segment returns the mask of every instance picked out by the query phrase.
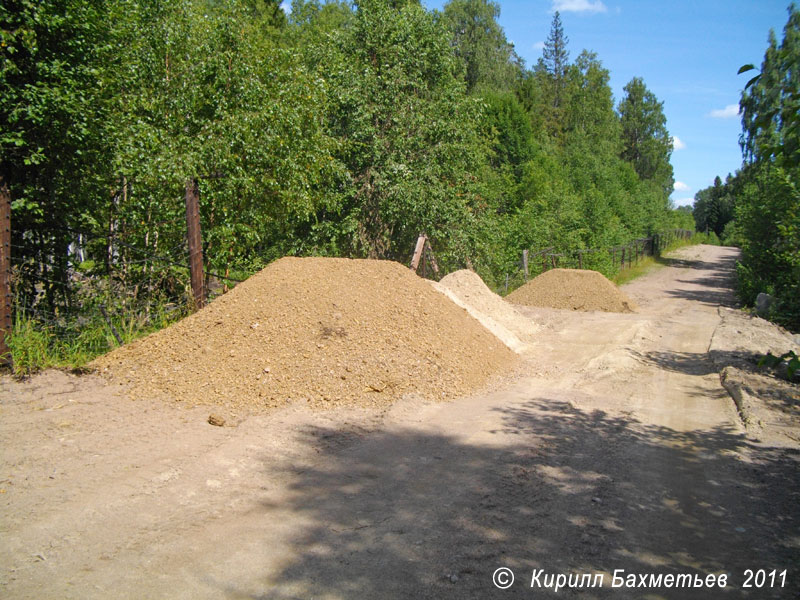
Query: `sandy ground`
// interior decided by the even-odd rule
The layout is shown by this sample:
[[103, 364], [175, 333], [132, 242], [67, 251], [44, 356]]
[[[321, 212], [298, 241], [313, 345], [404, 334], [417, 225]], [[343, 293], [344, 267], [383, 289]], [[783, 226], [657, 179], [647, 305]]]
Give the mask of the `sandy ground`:
[[[800, 497], [797, 386], [785, 385], [782, 396], [761, 401], [758, 390], [775, 389], [769, 379], [746, 386], [752, 415], [745, 425], [718, 372], [730, 365], [745, 382], [753, 373], [752, 356], [789, 339], [774, 327], [738, 312], [730, 288], [735, 249], [701, 246], [684, 249], [662, 268], [624, 288], [640, 309], [631, 314], [522, 309], [540, 328], [516, 376], [479, 395], [436, 405], [409, 398], [387, 409], [314, 411], [299, 403], [222, 428], [207, 424], [208, 410], [126, 398], [96, 377], [49, 372], [22, 384], [6, 378], [0, 382], [0, 595], [4, 598], [231, 598], [632, 598], [796, 598], [800, 596]], [[726, 588], [611, 587], [614, 571], [637, 577], [726, 574]], [[602, 587], [552, 590], [552, 576], [603, 573]], [[491, 577], [500, 566], [512, 570], [516, 581], [506, 590], [497, 589]], [[745, 588], [747, 569], [766, 572], [760, 587]]]

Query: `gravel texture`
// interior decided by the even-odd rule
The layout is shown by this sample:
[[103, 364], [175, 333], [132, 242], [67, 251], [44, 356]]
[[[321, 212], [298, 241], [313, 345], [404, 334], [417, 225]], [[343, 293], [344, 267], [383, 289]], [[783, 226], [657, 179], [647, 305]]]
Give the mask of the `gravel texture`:
[[383, 405], [412, 392], [430, 400], [458, 397], [484, 386], [493, 375], [507, 373], [516, 362], [514, 354], [467, 313], [399, 263], [384, 261], [322, 258], [282, 258], [198, 312], [169, 327], [96, 359], [92, 364], [100, 373], [128, 386], [135, 397], [164, 396], [187, 403], [220, 405], [235, 409], [258, 409], [275, 407], [298, 400], [320, 405], [350, 404]]
[[615, 285], [598, 272], [589, 270], [565, 269], [554, 269], [541, 274], [507, 296], [508, 301], [521, 305], [585, 311], [596, 311], [627, 313], [636, 311], [636, 304], [622, 293]]

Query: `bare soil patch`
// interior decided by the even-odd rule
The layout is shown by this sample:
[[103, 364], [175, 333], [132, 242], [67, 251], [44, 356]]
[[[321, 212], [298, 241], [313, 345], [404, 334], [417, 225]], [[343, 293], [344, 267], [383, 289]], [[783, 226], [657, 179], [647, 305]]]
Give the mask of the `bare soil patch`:
[[583, 311], [597, 311], [626, 313], [636, 310], [636, 305], [611, 282], [598, 272], [589, 270], [569, 269], [553, 269], [538, 276], [507, 296], [508, 301], [521, 305]]
[[797, 425], [800, 420], [800, 384], [788, 380], [786, 369], [780, 367], [773, 369], [758, 366], [759, 359], [768, 352], [778, 356], [790, 351], [800, 354], [800, 348], [791, 334], [772, 323], [737, 310], [719, 308], [721, 320], [710, 342], [709, 355], [720, 372], [721, 383], [733, 399], [742, 420], [750, 433], [761, 439], [768, 439], [782, 443], [800, 443]]
[[135, 397], [167, 396], [190, 404], [212, 404], [238, 409], [275, 408], [295, 399], [318, 405], [357, 404], [382, 406], [412, 392], [428, 399], [454, 398], [483, 386], [494, 375], [507, 372], [514, 364], [514, 354], [464, 311], [397, 262], [322, 258], [285, 258], [275, 262], [199, 312], [159, 332], [100, 357], [91, 364], [103, 375], [128, 386]]
[[[519, 307], [540, 326], [513, 377], [502, 377], [494, 390], [439, 403], [410, 393], [391, 403], [309, 403], [302, 399], [238, 420], [224, 410], [149, 397], [131, 398], [99, 376], [45, 372], [24, 383], [0, 376], [0, 597], [14, 599], [136, 600], [155, 597], [175, 600], [349, 598], [472, 600], [547, 597], [593, 599], [666, 598], [800, 598], [800, 500], [798, 414], [786, 412], [780, 437], [769, 420], [759, 429], [744, 426], [720, 380], [720, 368], [753, 369], [753, 353], [782, 350], [787, 334], [740, 312], [719, 308], [736, 303], [731, 284], [737, 250], [701, 245], [674, 253], [674, 262], [622, 288], [641, 308], [628, 314]], [[621, 568], [628, 575], [729, 575], [726, 588], [611, 588], [612, 575]], [[598, 573], [604, 577], [603, 587], [553, 590], [530, 586], [535, 568], [548, 575]], [[758, 589], [743, 588], [747, 570], [787, 571], [786, 581]], [[510, 589], [498, 590], [491, 580], [498, 567], [510, 568], [516, 578]], [[758, 386], [748, 382], [756, 410], [778, 398], [762, 398]], [[374, 302], [391, 302], [403, 292], [392, 286]], [[305, 308], [309, 286], [292, 302], [296, 313]], [[473, 322], [506, 356], [514, 355]], [[225, 419], [224, 427], [209, 425], [209, 414]], [[770, 373], [755, 372], [768, 390]], [[258, 308], [268, 301], [246, 293]], [[449, 307], [471, 322], [463, 309]]]

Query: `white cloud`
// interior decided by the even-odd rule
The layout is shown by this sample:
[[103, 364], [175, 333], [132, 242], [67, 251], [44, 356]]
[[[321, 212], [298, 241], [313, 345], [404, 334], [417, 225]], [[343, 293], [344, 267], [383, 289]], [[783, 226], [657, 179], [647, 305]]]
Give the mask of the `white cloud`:
[[684, 192], [689, 191], [691, 188], [686, 184], [680, 181], [675, 181], [674, 184], [674, 190]]
[[538, 50], [543, 50], [545, 46], [545, 42], [543, 41], [539, 41], [534, 44], [533, 45], [533, 49]]
[[694, 202], [694, 197], [689, 197], [691, 198], [684, 198], [676, 199], [673, 201], [675, 206], [677, 207], [684, 206], [693, 206]]
[[737, 117], [740, 113], [740, 108], [738, 104], [731, 104], [722, 109], [716, 109], [711, 111], [708, 115], [714, 118], [728, 119]]
[[686, 148], [686, 144], [676, 136], [672, 137], [673, 146], [674, 150], [682, 150]]
[[601, 0], [553, 0], [553, 5], [552, 10], [562, 12], [587, 12], [594, 13], [607, 12], [607, 8]]

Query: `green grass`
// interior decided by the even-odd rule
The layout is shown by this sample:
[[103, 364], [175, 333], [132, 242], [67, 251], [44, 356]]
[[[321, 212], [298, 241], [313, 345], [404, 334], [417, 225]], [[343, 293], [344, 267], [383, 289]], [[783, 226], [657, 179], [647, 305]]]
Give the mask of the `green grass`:
[[[609, 279], [617, 285], [622, 285], [629, 282], [650, 272], [665, 266], [668, 263], [660, 257], [646, 256], [631, 267], [619, 271]], [[708, 244], [719, 245], [719, 241], [716, 235], [712, 233], [708, 235], [700, 233], [696, 233], [691, 238], [675, 240], [668, 246], [661, 251], [661, 255], [675, 250], [682, 247], [703, 244]]]
[[[26, 377], [44, 369], [57, 368], [76, 370], [82, 369], [93, 359], [119, 346], [110, 326], [100, 315], [94, 315], [87, 319], [79, 326], [74, 323], [57, 327], [44, 324], [19, 310], [15, 317], [12, 331], [6, 340], [11, 352], [13, 376]], [[162, 328], [184, 315], [183, 311], [169, 312], [163, 306], [151, 311], [147, 319], [142, 315], [112, 316], [111, 321], [124, 344]]]
[[[622, 285], [648, 273], [664, 266], [664, 264], [659, 262], [656, 257], [647, 256], [642, 259], [631, 267], [626, 268], [618, 272], [609, 279], [617, 285]], [[669, 251], [664, 249], [664, 252]]]

